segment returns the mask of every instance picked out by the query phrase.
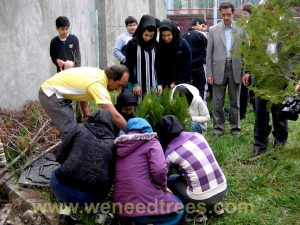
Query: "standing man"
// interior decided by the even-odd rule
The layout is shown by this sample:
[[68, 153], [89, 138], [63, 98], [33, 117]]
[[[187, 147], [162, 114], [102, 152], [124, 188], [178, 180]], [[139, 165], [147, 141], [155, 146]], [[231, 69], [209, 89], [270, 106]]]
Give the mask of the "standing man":
[[89, 117], [89, 111], [87, 101], [89, 100], [93, 100], [103, 109], [108, 110], [111, 114], [115, 125], [120, 129], [124, 129], [126, 125], [126, 121], [115, 108], [110, 98], [109, 90], [120, 90], [127, 84], [129, 76], [129, 72], [126, 66], [122, 65], [114, 65], [116, 66], [107, 67], [104, 71], [98, 68], [88, 67], [73, 68], [59, 72], [43, 83], [39, 91], [39, 100], [44, 109], [52, 121], [55, 127], [59, 130], [62, 137], [65, 137], [76, 125], [73, 116], [73, 111], [71, 106], [72, 100], [80, 101], [81, 109], [85, 118]]
[[192, 21], [192, 27], [188, 29], [188, 31], [182, 36], [188, 43], [191, 49], [192, 53], [192, 67], [191, 71], [192, 79], [192, 83], [199, 91], [200, 95], [204, 100], [204, 94], [206, 82], [205, 73], [203, 65], [205, 64], [206, 56], [207, 38], [200, 32], [199, 32], [205, 22], [203, 18], [194, 18]]
[[71, 68], [74, 67], [79, 67], [81, 63], [81, 58], [78, 38], [74, 35], [69, 32], [70, 23], [68, 18], [64, 16], [61, 16], [56, 19], [56, 27], [58, 34], [58, 35], [51, 40], [50, 47], [50, 56], [52, 60], [52, 62], [56, 65], [57, 69], [57, 73], [65, 69]]
[[241, 59], [237, 56], [232, 54], [232, 50], [239, 48], [240, 44], [236, 39], [234, 35], [244, 35], [242, 30], [238, 28], [236, 24], [233, 20], [234, 14], [234, 6], [229, 2], [224, 2], [220, 4], [219, 10], [223, 21], [209, 28], [208, 39], [206, 63], [206, 70], [207, 82], [212, 85], [213, 91], [213, 116], [214, 136], [218, 137], [222, 135], [224, 131], [225, 118], [224, 113], [224, 104], [226, 88], [228, 85], [228, 89], [230, 104], [230, 117], [231, 129], [230, 133], [234, 135], [239, 135], [241, 130], [240, 125], [240, 114], [239, 110], [240, 106], [239, 100], [240, 96], [240, 87], [242, 71], [242, 66]]
[[125, 19], [125, 23], [127, 31], [119, 36], [116, 41], [113, 52], [114, 56], [118, 59], [121, 64], [125, 64], [126, 58], [126, 47], [129, 40], [131, 40], [132, 36], [135, 31], [137, 27], [137, 21], [134, 17], [130, 16], [129, 16]]

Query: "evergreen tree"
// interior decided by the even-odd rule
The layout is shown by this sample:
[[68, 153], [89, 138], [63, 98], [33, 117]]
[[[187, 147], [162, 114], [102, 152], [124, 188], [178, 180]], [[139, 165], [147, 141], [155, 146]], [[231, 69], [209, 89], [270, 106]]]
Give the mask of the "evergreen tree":
[[[250, 87], [256, 94], [273, 103], [278, 103], [283, 101], [286, 97], [294, 94], [293, 92], [295, 81], [299, 81], [300, 63], [300, 25], [293, 18], [293, 13], [291, 7], [296, 6], [300, 6], [300, 0], [289, 0], [285, 1], [279, 0], [267, 0], [264, 4], [258, 5], [253, 12], [249, 22], [242, 18], [238, 23], [244, 30], [248, 36], [242, 40], [244, 44], [237, 53], [242, 55], [245, 67], [254, 77], [254, 83]], [[277, 50], [274, 52], [275, 46]]]

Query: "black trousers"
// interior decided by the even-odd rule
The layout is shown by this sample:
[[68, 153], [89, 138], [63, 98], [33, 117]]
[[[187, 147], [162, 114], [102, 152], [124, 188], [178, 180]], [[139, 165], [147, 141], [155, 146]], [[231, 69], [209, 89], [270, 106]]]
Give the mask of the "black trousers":
[[248, 88], [241, 83], [240, 101], [240, 118], [242, 119], [246, 117], [247, 108], [248, 104], [249, 92]]
[[[254, 138], [254, 150], [258, 150], [263, 151], [267, 149], [268, 143], [268, 137], [272, 129], [269, 123], [270, 119], [269, 115], [270, 113], [267, 107], [267, 101], [255, 95], [255, 115]], [[273, 125], [273, 131], [272, 133], [274, 137], [274, 146], [282, 146], [286, 143], [288, 136], [288, 125], [287, 120], [280, 118], [280, 112], [282, 108], [280, 104], [276, 105], [272, 105], [270, 109], [271, 110]]]
[[192, 85], [196, 87], [199, 90], [201, 98], [204, 99], [205, 86], [206, 82], [205, 72], [203, 66], [197, 68], [193, 68], [191, 73], [193, 82], [192, 81]]

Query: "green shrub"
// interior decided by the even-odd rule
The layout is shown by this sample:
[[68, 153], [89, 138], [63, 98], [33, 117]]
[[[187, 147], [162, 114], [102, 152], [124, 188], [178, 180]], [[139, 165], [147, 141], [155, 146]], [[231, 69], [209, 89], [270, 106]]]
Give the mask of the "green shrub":
[[153, 128], [159, 119], [159, 118], [165, 115], [176, 115], [179, 120], [183, 126], [186, 131], [191, 131], [191, 126], [192, 120], [188, 110], [188, 103], [186, 97], [182, 97], [177, 94], [173, 95], [173, 100], [171, 100], [171, 89], [165, 88], [161, 96], [159, 96], [154, 91], [149, 94], [144, 96], [143, 100], [138, 105], [135, 115], [138, 117], [146, 118]]

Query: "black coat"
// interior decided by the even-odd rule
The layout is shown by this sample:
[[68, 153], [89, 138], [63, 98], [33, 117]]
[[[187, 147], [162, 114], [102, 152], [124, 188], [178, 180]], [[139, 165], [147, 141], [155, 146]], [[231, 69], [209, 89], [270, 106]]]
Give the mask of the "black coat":
[[114, 145], [114, 138], [115, 140], [112, 118], [110, 112], [105, 110], [97, 110], [90, 118], [90, 123], [86, 125], [79, 124], [63, 141], [56, 155], [57, 162], [62, 165], [56, 170], [56, 174], [59, 180], [64, 183], [92, 193], [104, 195], [108, 193], [112, 185], [114, 162], [113, 163]]

